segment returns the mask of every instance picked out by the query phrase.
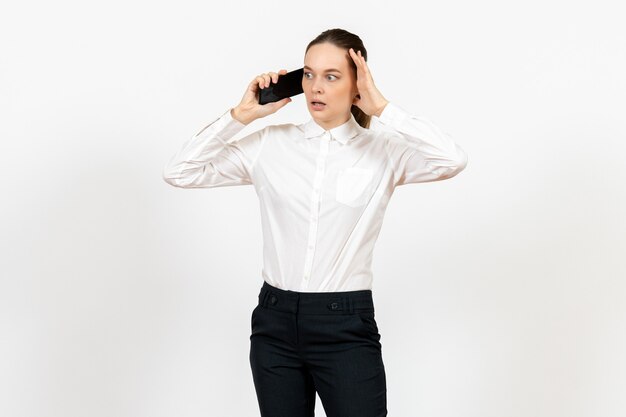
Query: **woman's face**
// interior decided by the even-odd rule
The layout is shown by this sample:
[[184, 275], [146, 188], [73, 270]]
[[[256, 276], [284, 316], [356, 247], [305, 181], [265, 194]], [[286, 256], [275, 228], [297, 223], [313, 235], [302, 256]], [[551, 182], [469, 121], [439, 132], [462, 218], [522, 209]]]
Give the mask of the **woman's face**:
[[[348, 51], [329, 43], [322, 43], [311, 46], [305, 55], [304, 64], [304, 72], [302, 82], [302, 86], [307, 102], [307, 107], [313, 119], [326, 130], [339, 126], [348, 121], [351, 116], [351, 106], [358, 92], [356, 85], [356, 75], [350, 65], [351, 58]], [[326, 104], [319, 106], [313, 105], [316, 100]]]

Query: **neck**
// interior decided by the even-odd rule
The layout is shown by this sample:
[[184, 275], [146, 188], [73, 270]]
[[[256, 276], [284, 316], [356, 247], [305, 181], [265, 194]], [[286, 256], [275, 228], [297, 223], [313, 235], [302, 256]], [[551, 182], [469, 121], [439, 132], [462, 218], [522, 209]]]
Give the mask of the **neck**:
[[351, 117], [351, 113], [348, 113], [348, 115], [341, 118], [336, 119], [332, 120], [322, 120], [315, 118], [314, 119], [318, 125], [319, 125], [325, 130], [329, 130], [342, 125], [348, 121], [349, 121]]

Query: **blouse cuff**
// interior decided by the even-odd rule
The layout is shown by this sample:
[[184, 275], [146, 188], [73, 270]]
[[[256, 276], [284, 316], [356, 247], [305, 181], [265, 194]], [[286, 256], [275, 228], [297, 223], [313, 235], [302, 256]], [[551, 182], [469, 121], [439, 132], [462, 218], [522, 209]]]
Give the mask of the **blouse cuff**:
[[409, 115], [406, 111], [398, 106], [391, 102], [388, 102], [378, 119], [381, 123], [385, 125], [398, 126], [402, 124], [402, 123]]
[[204, 137], [207, 135], [218, 135], [223, 140], [228, 140], [234, 136], [243, 129], [246, 125], [231, 116], [231, 108], [230, 108], [216, 119], [193, 136], [196, 137]]

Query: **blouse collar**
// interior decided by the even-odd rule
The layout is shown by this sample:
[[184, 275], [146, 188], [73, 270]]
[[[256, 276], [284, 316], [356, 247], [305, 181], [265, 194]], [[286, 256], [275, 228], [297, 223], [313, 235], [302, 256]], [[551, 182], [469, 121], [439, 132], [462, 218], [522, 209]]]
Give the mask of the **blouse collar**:
[[[353, 114], [350, 112], [350, 119], [343, 124], [329, 130], [332, 138], [344, 144], [346, 144], [351, 139], [360, 133], [362, 128], [355, 119]], [[325, 129], [315, 122], [314, 118], [310, 118], [304, 125], [304, 137], [308, 139], [319, 136], [325, 133]]]

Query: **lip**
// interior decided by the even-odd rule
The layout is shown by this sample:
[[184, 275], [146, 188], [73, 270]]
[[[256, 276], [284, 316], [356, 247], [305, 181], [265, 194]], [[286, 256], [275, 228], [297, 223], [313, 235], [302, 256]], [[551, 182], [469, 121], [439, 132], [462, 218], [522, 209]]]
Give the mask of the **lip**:
[[[311, 106], [311, 110], [316, 111], [324, 111], [326, 108], [326, 103], [325, 103], [322, 101], [315, 100], [311, 100], [309, 103], [309, 106]], [[318, 108], [315, 107], [314, 102], [322, 103], [323, 105], [322, 107]]]
[[320, 108], [316, 108], [313, 104], [313, 102], [311, 102], [309, 103], [312, 110], [312, 111], [316, 111], [316, 112], [325, 110], [326, 106], [325, 102], [324, 105]]

